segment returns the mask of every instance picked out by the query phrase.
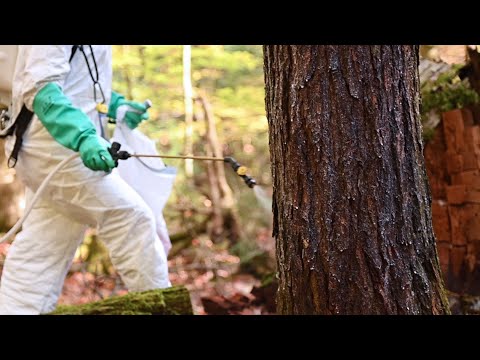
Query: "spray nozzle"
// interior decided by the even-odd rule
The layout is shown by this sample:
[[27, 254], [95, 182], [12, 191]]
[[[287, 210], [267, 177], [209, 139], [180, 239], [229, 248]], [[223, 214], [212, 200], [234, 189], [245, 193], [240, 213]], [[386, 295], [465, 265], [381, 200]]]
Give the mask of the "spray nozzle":
[[246, 184], [251, 188], [252, 188], [256, 185], [256, 181], [251, 176], [247, 175], [247, 168], [238, 163], [233, 157], [225, 157], [223, 162], [229, 163], [236, 174], [243, 178]]
[[118, 160], [125, 160], [131, 157], [130, 153], [126, 151], [120, 151], [121, 145], [121, 144], [117, 142], [113, 142], [110, 148], [109, 147], [109, 152], [114, 160], [118, 167]]

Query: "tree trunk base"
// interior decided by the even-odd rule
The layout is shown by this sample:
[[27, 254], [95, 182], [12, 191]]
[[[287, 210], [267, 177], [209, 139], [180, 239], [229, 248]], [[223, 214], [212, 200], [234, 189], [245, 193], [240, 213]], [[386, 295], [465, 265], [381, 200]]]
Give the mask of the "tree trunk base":
[[180, 286], [170, 288], [151, 290], [143, 292], [131, 293], [124, 296], [114, 297], [96, 302], [79, 305], [66, 305], [60, 306], [48, 315], [193, 315], [193, 311], [189, 292], [185, 287]]

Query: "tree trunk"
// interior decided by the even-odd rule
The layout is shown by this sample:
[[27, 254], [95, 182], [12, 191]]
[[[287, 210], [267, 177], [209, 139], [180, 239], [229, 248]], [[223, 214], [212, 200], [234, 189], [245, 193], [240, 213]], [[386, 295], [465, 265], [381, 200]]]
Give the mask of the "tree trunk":
[[[213, 241], [217, 243], [223, 232], [223, 218], [222, 213], [221, 200], [220, 189], [219, 189], [214, 166], [211, 161], [205, 164], [207, 170], [207, 174], [209, 189], [209, 196], [211, 201], [212, 215], [212, 220], [208, 227], [208, 232], [210, 237]], [[213, 156], [212, 154], [207, 151], [207, 156]]]
[[[130, 71], [130, 67], [128, 64], [124, 64], [122, 68], [122, 70], [125, 80], [127, 86], [127, 90], [126, 95], [128, 99], [132, 99], [133, 97], [133, 86]], [[122, 56], [128, 53], [128, 45], [122, 45], [121, 48], [122, 52]]]
[[139, 80], [140, 82], [144, 82], [145, 80], [145, 75], [148, 71], [147, 68], [147, 62], [146, 47], [145, 45], [142, 45], [138, 46], [138, 53], [139, 59], [140, 57], [142, 71], [141, 72], [139, 75]]
[[445, 314], [449, 312], [437, 254], [431, 219], [431, 197], [424, 164], [419, 107], [418, 46], [282, 46], [264, 46], [264, 59], [266, 90], [266, 106], [269, 124], [270, 146], [274, 192], [273, 196], [274, 234], [276, 238], [279, 287], [277, 298], [278, 312], [284, 314]]
[[476, 45], [471, 45], [466, 47], [466, 51], [468, 55], [468, 63], [465, 67], [466, 69], [466, 75], [468, 76], [469, 82], [472, 88], [480, 95], [480, 54], [478, 50]]
[[[223, 157], [223, 153], [221, 148], [221, 144], [218, 137], [217, 128], [214, 114], [211, 105], [205, 95], [200, 95], [199, 99], [204, 110], [207, 131], [206, 134], [209, 151], [210, 156]], [[222, 162], [212, 162], [216, 173], [218, 174], [217, 179], [218, 185], [221, 192], [222, 206], [227, 207], [232, 207], [234, 203], [233, 193], [226, 179], [225, 172], [225, 164]]]
[[[183, 82], [184, 94], [185, 116], [185, 145], [184, 151], [185, 155], [192, 155], [193, 151], [193, 91], [191, 77], [191, 45], [183, 45]], [[193, 160], [187, 159], [185, 162], [185, 171], [187, 177], [193, 177]]]
[[[223, 238], [227, 238], [232, 243], [238, 242], [240, 235], [240, 229], [238, 217], [236, 211], [233, 193], [227, 181], [225, 171], [225, 162], [210, 161], [206, 163], [211, 196], [213, 217], [210, 235], [213, 241], [217, 241]], [[202, 106], [206, 123], [206, 152], [207, 156], [223, 157], [223, 154], [218, 136], [214, 114], [211, 105], [204, 94], [200, 94], [198, 100]]]
[[164, 289], [160, 289], [137, 293], [130, 293], [124, 296], [114, 297], [96, 302], [79, 305], [67, 305], [60, 306], [49, 315], [193, 315], [192, 307], [189, 292], [185, 287], [181, 286]]

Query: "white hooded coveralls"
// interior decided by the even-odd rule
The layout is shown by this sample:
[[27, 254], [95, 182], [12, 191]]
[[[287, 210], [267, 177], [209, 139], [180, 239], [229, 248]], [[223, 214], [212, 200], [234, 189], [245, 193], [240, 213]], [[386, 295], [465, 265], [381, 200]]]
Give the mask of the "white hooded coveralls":
[[[54, 176], [42, 198], [35, 206], [9, 250], [4, 266], [0, 286], [0, 314], [37, 314], [50, 312], [55, 308], [66, 275], [78, 246], [81, 242], [87, 227], [96, 227], [98, 235], [107, 247], [113, 264], [130, 291], [141, 291], [170, 286], [166, 255], [156, 232], [154, 216], [141, 197], [114, 172], [92, 171], [83, 164], [80, 158], [76, 158]], [[96, 126], [98, 135], [102, 133], [93, 92], [93, 83], [83, 56], [79, 50], [69, 64], [72, 45], [20, 46], [14, 78], [12, 118], [16, 117], [24, 103], [30, 111], [37, 92], [49, 82], [57, 83], [74, 105], [84, 111]], [[59, 144], [48, 132], [35, 115], [24, 136], [16, 167], [17, 173], [26, 186], [27, 204], [43, 180], [60, 161], [71, 155], [73, 151]], [[104, 91], [106, 104], [110, 102], [112, 73], [111, 60], [111, 46], [92, 45], [98, 68], [100, 82]], [[8, 158], [15, 142], [13, 135], [6, 141], [6, 152]], [[89, 61], [93, 65], [93, 59], [88, 47], [84, 47]]]

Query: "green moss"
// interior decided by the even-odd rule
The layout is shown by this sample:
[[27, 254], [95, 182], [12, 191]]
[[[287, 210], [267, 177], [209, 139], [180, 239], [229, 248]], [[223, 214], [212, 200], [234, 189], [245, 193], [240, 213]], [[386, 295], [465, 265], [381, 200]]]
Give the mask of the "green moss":
[[445, 288], [444, 284], [442, 284], [439, 294], [441, 298], [443, 304], [445, 308], [445, 315], [451, 315], [451, 311], [450, 307], [446, 288]]
[[276, 280], [276, 272], [272, 272], [268, 274], [264, 275], [261, 281], [261, 287], [266, 287], [268, 286]]
[[452, 68], [439, 76], [435, 81], [428, 81], [423, 84], [421, 89], [422, 101], [421, 111], [422, 117], [422, 122], [426, 121], [429, 112], [433, 110], [441, 113], [456, 109], [460, 109], [470, 105], [477, 104], [480, 102], [480, 96], [471, 88], [467, 79], [461, 80], [458, 76], [458, 70], [463, 66], [460, 64], [452, 65]]
[[424, 142], [425, 144], [429, 142], [434, 136], [435, 134], [435, 130], [434, 128], [424, 127], [423, 130], [423, 134], [422, 132]]
[[184, 286], [166, 288], [134, 293], [130, 293], [124, 296], [115, 297], [87, 304], [72, 306], [68, 305], [60, 306], [49, 315], [192, 315], [193, 313], [189, 292]]

